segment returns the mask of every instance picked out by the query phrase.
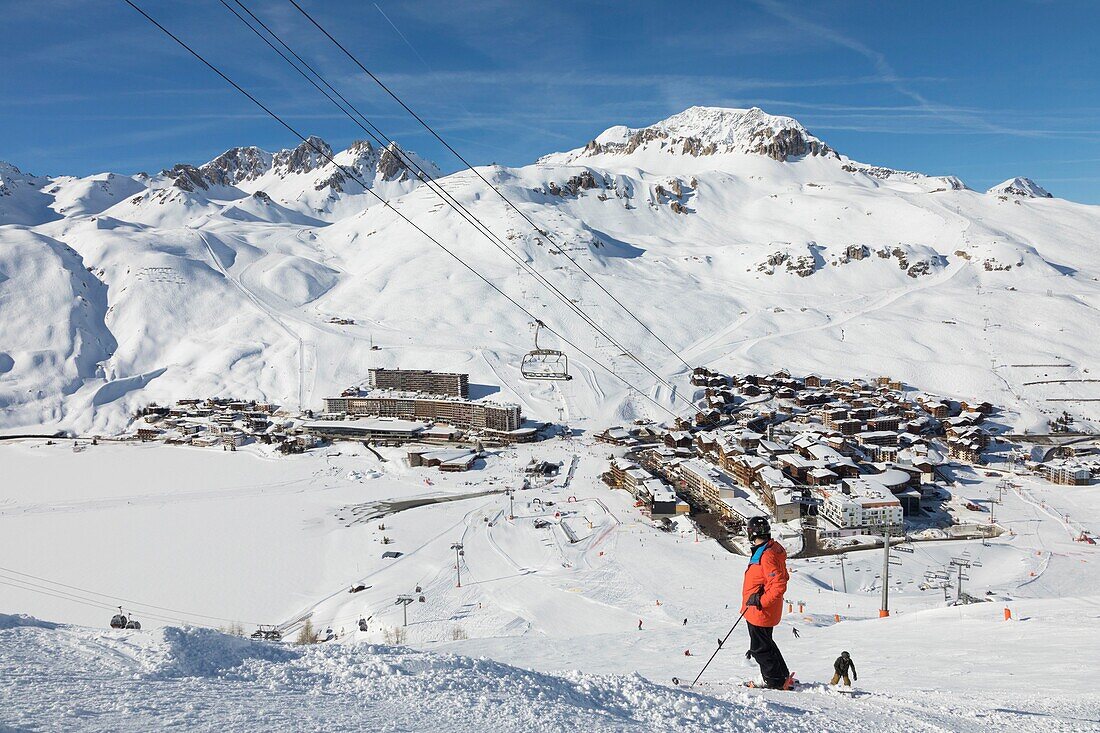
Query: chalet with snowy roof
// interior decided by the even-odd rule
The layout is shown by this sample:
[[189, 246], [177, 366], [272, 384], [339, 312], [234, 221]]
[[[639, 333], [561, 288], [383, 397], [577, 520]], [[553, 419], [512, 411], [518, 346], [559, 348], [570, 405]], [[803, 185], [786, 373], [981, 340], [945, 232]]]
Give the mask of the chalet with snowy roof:
[[981, 449], [985, 449], [988, 445], [990, 441], [990, 434], [984, 429], [977, 426], [968, 426], [956, 427], [952, 426], [947, 428], [948, 441], [967, 441], [977, 443]]
[[804, 378], [803, 382], [806, 387], [813, 388], [819, 388], [823, 386], [824, 382], [821, 376], [814, 373], [811, 373]]
[[637, 441], [628, 429], [618, 427], [610, 427], [599, 433], [594, 437], [597, 441], [615, 445], [629, 445]]
[[715, 431], [703, 431], [695, 434], [694, 442], [694, 446], [700, 454], [712, 453], [717, 456], [721, 435]]
[[766, 439], [760, 439], [756, 447], [756, 451], [757, 455], [764, 456], [770, 459], [774, 459], [781, 455], [793, 452], [794, 449], [783, 443]]
[[743, 486], [751, 486], [756, 479], [759, 471], [764, 468], [769, 466], [768, 460], [755, 455], [751, 455], [745, 454], [734, 457], [729, 463], [732, 472], [739, 484]]
[[680, 430], [668, 432], [664, 437], [664, 442], [667, 447], [674, 449], [686, 449], [691, 447], [693, 443], [693, 438], [690, 432]]
[[918, 397], [918, 404], [934, 418], [942, 420], [948, 418], [950, 413], [950, 408], [945, 402], [932, 400], [924, 397]]
[[825, 486], [837, 483], [840, 477], [836, 472], [824, 467], [815, 467], [808, 471], [806, 478], [806, 483], [811, 486]]
[[465, 449], [429, 449], [412, 451], [408, 452], [408, 460], [411, 467], [432, 467], [444, 472], [463, 472], [471, 469], [479, 455], [477, 451]]
[[717, 425], [721, 420], [721, 413], [717, 408], [708, 407], [708, 408], [700, 410], [695, 414], [694, 420], [696, 425], [701, 427]]
[[949, 456], [962, 461], [973, 464], [978, 464], [982, 463], [982, 445], [976, 441], [963, 439], [952, 439], [947, 442]]

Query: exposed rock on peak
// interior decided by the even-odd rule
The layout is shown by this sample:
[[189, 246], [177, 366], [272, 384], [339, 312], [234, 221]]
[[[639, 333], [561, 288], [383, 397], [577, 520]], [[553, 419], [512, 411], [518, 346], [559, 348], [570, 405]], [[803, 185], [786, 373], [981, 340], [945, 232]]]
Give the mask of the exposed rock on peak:
[[332, 148], [322, 139], [313, 135], [293, 149], [278, 151], [273, 157], [273, 169], [280, 175], [307, 173], [328, 164], [333, 154]]
[[273, 155], [255, 146], [232, 148], [199, 168], [203, 174], [212, 182], [218, 185], [233, 186], [244, 181], [255, 180], [271, 169]]
[[181, 163], [168, 170], [163, 171], [163, 175], [172, 179], [172, 185], [184, 191], [191, 192], [198, 190], [208, 190], [211, 184], [200, 169], [188, 164]]
[[[764, 155], [779, 161], [805, 156], [840, 157], [829, 146], [809, 133], [802, 125], [792, 118], [769, 115], [758, 108], [738, 109], [711, 107], [693, 107], [645, 128], [612, 127], [580, 149], [565, 154], [567, 161], [602, 154], [628, 155], [640, 150], [653, 150], [673, 154], [704, 156], [725, 153], [744, 153]], [[560, 156], [547, 156], [554, 160]]]
[[1017, 177], [1007, 180], [989, 189], [986, 193], [995, 194], [1019, 196], [1029, 198], [1053, 198], [1053, 195], [1029, 178], [1023, 177]]

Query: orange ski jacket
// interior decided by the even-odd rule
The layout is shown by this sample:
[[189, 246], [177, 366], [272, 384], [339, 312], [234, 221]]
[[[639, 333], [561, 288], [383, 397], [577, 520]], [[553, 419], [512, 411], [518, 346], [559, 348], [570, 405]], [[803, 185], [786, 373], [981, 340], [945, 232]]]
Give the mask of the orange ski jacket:
[[[778, 625], [781, 619], [783, 602], [789, 576], [786, 565], [786, 552], [781, 544], [772, 539], [754, 550], [744, 576], [742, 595], [742, 609], [746, 621], [754, 626], [771, 627]], [[750, 596], [761, 590], [761, 608], [745, 605]]]

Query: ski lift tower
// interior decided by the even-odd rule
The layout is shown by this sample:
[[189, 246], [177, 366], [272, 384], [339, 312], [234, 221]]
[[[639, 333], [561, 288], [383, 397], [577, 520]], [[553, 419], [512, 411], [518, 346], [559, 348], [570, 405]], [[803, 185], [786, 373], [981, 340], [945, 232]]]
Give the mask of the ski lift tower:
[[395, 605], [401, 605], [403, 608], [403, 626], [407, 626], [407, 609], [410, 604], [413, 603], [413, 597], [406, 595], [400, 595], [395, 602]]
[[456, 587], [461, 587], [461, 569], [460, 567], [461, 559], [464, 555], [464, 548], [463, 544], [459, 542], [456, 542], [451, 545], [451, 549], [455, 551], [456, 557], [455, 567], [457, 575], [457, 582]]

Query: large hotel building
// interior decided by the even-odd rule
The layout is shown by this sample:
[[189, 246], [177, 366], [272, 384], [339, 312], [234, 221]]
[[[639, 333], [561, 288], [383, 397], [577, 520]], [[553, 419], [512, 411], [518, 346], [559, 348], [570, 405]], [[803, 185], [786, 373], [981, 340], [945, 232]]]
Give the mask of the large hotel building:
[[523, 421], [519, 405], [488, 402], [474, 402], [456, 397], [436, 396], [405, 392], [376, 390], [359, 395], [351, 395], [324, 399], [326, 412], [353, 415], [372, 415], [410, 420], [436, 421], [468, 429], [508, 432], [519, 430]]
[[469, 398], [469, 384], [468, 373], [439, 373], [428, 370], [416, 370], [373, 368], [369, 370], [369, 386], [373, 389], [428, 393], [435, 395], [446, 395], [465, 398]]

